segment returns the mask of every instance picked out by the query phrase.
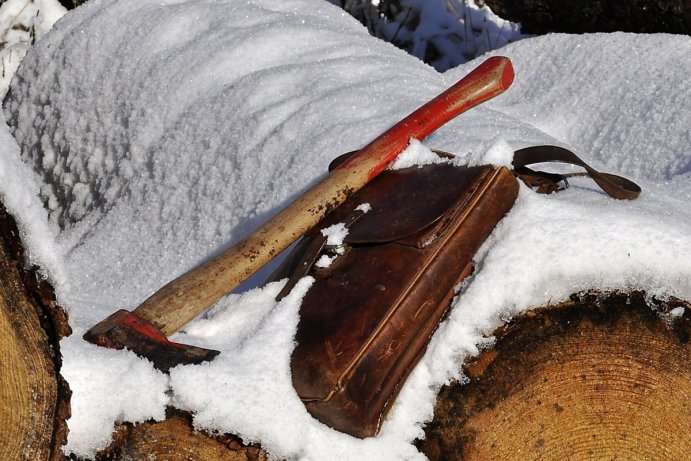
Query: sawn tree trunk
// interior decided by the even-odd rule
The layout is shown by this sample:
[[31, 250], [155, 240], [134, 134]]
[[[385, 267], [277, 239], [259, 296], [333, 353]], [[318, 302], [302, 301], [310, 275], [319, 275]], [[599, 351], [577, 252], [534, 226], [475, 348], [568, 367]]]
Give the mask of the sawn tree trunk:
[[[677, 299], [658, 300], [636, 293], [591, 293], [575, 295], [567, 302], [522, 314], [495, 332], [496, 343], [463, 367], [469, 382], [449, 384], [440, 391], [433, 420], [425, 426], [426, 439], [417, 441], [418, 446], [431, 460], [536, 459], [687, 459], [691, 445], [691, 304]], [[16, 224], [0, 205], [0, 449], [0, 460], [63, 460], [61, 447], [66, 441], [70, 391], [60, 376], [59, 338], [70, 333], [65, 314], [55, 302], [50, 286], [38, 276], [37, 268], [26, 266]], [[112, 444], [96, 456], [100, 460], [151, 459], [184, 460], [264, 460], [269, 456], [259, 446], [246, 446], [233, 435], [214, 435], [194, 430], [189, 414], [170, 407], [166, 421], [135, 424], [125, 423], [115, 428]]]

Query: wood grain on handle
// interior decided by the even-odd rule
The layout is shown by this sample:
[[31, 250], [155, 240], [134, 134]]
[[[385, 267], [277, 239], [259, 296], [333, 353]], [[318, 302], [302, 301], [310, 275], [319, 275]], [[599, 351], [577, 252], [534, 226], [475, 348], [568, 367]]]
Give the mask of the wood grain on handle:
[[166, 335], [172, 334], [252, 275], [320, 221], [323, 217], [381, 172], [407, 147], [411, 138], [423, 139], [451, 119], [473, 107], [502, 93], [511, 85], [514, 75], [510, 59], [503, 57], [491, 57], [450, 88], [406, 117], [359, 151], [241, 242], [165, 285], [135, 309], [134, 313], [157, 326]]

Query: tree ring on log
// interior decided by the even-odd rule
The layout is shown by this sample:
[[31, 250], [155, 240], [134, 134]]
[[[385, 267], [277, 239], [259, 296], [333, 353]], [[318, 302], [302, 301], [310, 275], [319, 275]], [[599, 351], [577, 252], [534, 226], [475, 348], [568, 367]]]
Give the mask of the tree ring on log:
[[61, 447], [66, 441], [68, 431], [66, 421], [70, 415], [70, 389], [60, 374], [61, 360], [59, 342], [62, 337], [71, 334], [66, 313], [56, 302], [52, 286], [40, 276], [38, 268], [27, 263], [18, 228], [14, 219], [0, 202], [0, 403], [0, 460], [58, 461], [63, 458]]
[[643, 292], [628, 293], [589, 293], [572, 296], [570, 301], [551, 307], [534, 310], [517, 317], [495, 333], [496, 343], [463, 368], [469, 382], [463, 384], [456, 382], [443, 387], [436, 402], [434, 419], [425, 428], [426, 438], [415, 443], [431, 460], [542, 459], [687, 459], [691, 447], [691, 304], [673, 298], [665, 302], [647, 300]]

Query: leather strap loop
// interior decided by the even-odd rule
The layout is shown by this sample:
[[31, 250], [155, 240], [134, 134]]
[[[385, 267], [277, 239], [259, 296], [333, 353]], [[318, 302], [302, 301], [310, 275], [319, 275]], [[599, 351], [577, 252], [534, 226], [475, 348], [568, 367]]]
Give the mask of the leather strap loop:
[[[547, 145], [533, 146], [518, 150], [514, 154], [513, 166], [516, 173], [524, 178], [529, 185], [537, 178], [555, 183], [563, 181], [568, 177], [579, 176], [590, 176], [604, 192], [615, 199], [626, 200], [633, 200], [639, 196], [641, 189], [637, 184], [625, 178], [612, 174], [599, 172], [586, 163], [572, 152], [562, 147]], [[587, 173], [579, 173], [558, 175], [532, 170], [527, 165], [547, 162], [559, 162], [576, 165], [584, 168]]]

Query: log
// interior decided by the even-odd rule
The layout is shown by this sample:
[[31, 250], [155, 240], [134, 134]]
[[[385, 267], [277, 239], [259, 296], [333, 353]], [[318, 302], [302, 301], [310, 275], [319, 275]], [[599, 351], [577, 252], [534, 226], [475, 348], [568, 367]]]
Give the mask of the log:
[[[432, 460], [517, 459], [685, 459], [691, 450], [691, 324], [691, 303], [675, 299], [660, 301], [635, 293], [590, 293], [575, 295], [567, 302], [522, 314], [495, 332], [496, 343], [463, 367], [468, 383], [452, 383], [440, 390], [433, 420], [425, 428], [426, 437], [415, 445]], [[37, 267], [27, 266], [16, 223], [0, 204], [0, 406], [0, 460], [63, 460], [61, 447], [66, 442], [70, 392], [60, 373], [59, 340], [70, 333], [66, 315], [56, 303], [52, 287], [40, 277]], [[169, 407], [165, 421], [138, 424], [124, 423], [115, 428], [113, 443], [95, 457], [99, 460], [137, 459], [265, 461], [270, 456], [257, 445], [248, 445], [232, 434], [211, 434], [193, 429], [191, 414]]]
[[418, 448], [432, 460], [541, 459], [688, 459], [691, 445], [691, 304], [674, 298], [666, 301], [647, 300], [643, 292], [573, 295], [571, 300], [554, 307], [538, 309], [517, 317], [495, 333], [496, 343], [464, 367], [468, 383], [453, 382], [440, 391], [433, 421], [425, 427], [426, 439], [417, 441]]
[[[650, 301], [641, 293], [587, 293], [572, 296], [572, 300], [550, 307], [537, 309], [517, 317], [496, 332], [497, 342], [463, 367], [469, 381], [445, 386], [438, 396], [434, 420], [425, 427], [426, 439], [417, 441], [418, 448], [432, 460], [539, 459], [684, 459], [691, 447], [688, 435], [691, 431], [691, 304], [680, 300]], [[110, 446], [96, 456], [97, 461], [128, 459], [204, 460], [267, 460], [269, 455], [256, 445], [247, 445], [231, 434], [211, 434], [193, 429], [191, 414], [170, 407], [165, 421], [118, 425]]]
[[60, 375], [60, 358], [59, 339], [70, 333], [64, 310], [57, 306], [51, 285], [40, 278], [37, 267], [27, 267], [16, 224], [0, 203], [0, 402], [0, 426], [2, 433], [0, 440], [0, 460], [62, 460], [61, 446], [66, 442], [67, 428], [65, 421], [69, 416], [70, 389]]
[[166, 412], [166, 419], [159, 422], [152, 421], [138, 424], [125, 423], [117, 426], [114, 433], [113, 442], [105, 449], [98, 453], [96, 457], [97, 461], [151, 459], [173, 461], [267, 461], [269, 456], [258, 445], [244, 444], [238, 437], [228, 434], [211, 434], [193, 429], [191, 413], [169, 407]]

